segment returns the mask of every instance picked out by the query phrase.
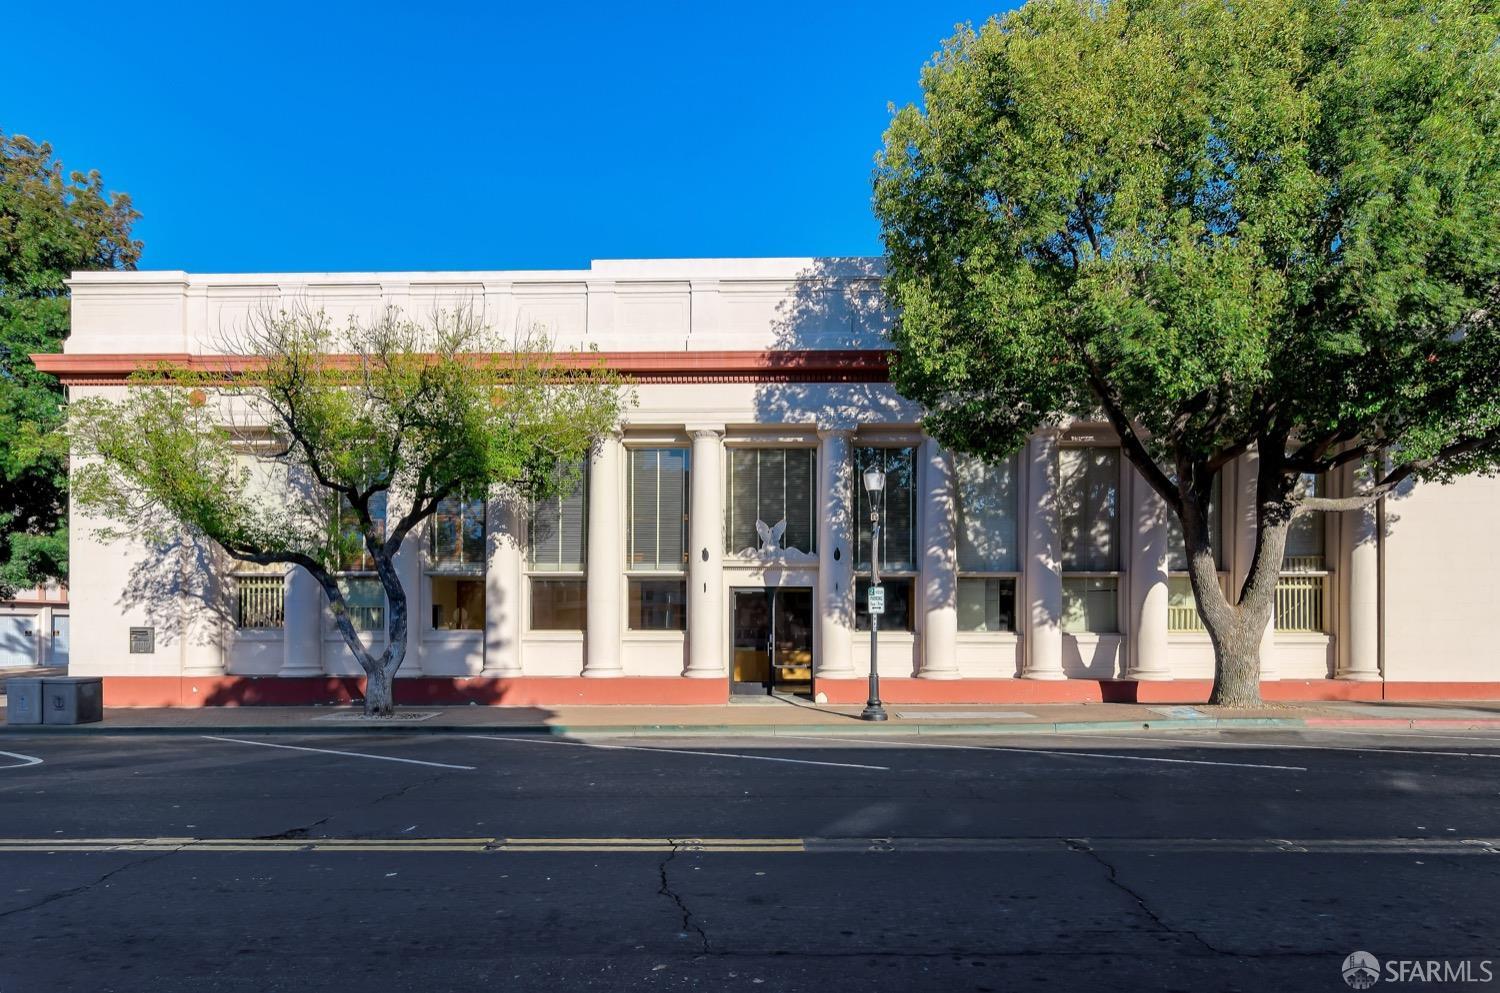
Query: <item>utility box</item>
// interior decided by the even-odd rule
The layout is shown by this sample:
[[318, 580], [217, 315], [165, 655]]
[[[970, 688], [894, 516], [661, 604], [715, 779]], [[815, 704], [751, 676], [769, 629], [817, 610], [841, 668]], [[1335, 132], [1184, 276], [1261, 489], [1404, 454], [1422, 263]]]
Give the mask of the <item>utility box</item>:
[[39, 677], [11, 677], [5, 684], [7, 703], [6, 715], [7, 723], [14, 725], [29, 724], [43, 724], [42, 699], [42, 687], [43, 679]]
[[72, 725], [102, 721], [102, 679], [98, 677], [55, 677], [42, 679], [42, 723], [48, 725]]

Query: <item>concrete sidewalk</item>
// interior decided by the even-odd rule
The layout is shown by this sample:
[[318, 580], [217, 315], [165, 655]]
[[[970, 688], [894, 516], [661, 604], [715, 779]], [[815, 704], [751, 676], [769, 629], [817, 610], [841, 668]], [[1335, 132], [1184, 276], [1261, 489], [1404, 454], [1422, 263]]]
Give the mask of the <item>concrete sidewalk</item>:
[[1251, 711], [1199, 705], [1087, 704], [1051, 705], [886, 705], [890, 720], [878, 724], [859, 719], [860, 706], [834, 706], [781, 698], [760, 698], [718, 706], [403, 707], [393, 719], [366, 719], [357, 707], [262, 707], [175, 709], [107, 709], [104, 722], [76, 727], [0, 724], [0, 734], [296, 733], [505, 731], [514, 734], [651, 736], [660, 735], [859, 735], [1048, 734], [1114, 730], [1299, 728], [1500, 729], [1500, 701], [1435, 701], [1421, 704], [1341, 703], [1275, 704]]

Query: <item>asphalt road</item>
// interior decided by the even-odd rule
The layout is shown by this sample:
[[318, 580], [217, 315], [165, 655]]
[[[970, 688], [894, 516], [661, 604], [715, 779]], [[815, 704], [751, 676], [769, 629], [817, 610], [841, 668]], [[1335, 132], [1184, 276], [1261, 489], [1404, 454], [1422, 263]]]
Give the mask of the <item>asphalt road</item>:
[[[1187, 732], [898, 741], [707, 738], [561, 740], [451, 735], [0, 736], [0, 993], [47, 991], [578, 990], [1345, 990], [1341, 962], [1356, 949], [1386, 960], [1469, 961], [1500, 960], [1500, 736], [1474, 732], [1320, 733]], [[1412, 989], [1487, 988], [1430, 981]]]

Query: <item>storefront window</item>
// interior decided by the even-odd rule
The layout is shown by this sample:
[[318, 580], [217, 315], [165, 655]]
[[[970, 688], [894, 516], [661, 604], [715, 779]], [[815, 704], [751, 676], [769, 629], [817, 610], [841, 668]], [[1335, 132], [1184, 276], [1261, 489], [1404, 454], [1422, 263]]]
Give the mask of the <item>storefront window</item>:
[[563, 579], [532, 577], [530, 581], [531, 617], [530, 627], [534, 630], [557, 630], [580, 631], [586, 629], [586, 579]]
[[434, 575], [430, 578], [431, 586], [431, 627], [436, 630], [483, 630], [485, 611], [485, 583], [483, 579], [444, 575]]
[[660, 579], [632, 579], [628, 583], [628, 625], [631, 630], [652, 630], [681, 631], [686, 629], [686, 584], [684, 580]]
[[[882, 585], [885, 591], [885, 611], [880, 618], [881, 631], [902, 631], [909, 632], [913, 630], [913, 601], [914, 579], [909, 577], [883, 578]], [[859, 577], [856, 581], [856, 629], [866, 631], [870, 630], [870, 619], [867, 609], [870, 581], [868, 577]]]
[[1015, 604], [1017, 584], [1015, 578], [983, 578], [961, 577], [958, 582], [958, 626], [960, 631], [987, 632], [1010, 632], [1016, 630]]

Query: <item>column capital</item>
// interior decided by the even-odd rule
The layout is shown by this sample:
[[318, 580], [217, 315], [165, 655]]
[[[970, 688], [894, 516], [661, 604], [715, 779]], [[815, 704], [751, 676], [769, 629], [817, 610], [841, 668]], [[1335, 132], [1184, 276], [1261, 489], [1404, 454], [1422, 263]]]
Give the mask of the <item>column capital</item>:
[[695, 440], [704, 439], [716, 439], [725, 435], [726, 427], [723, 423], [690, 423], [685, 425], [685, 430], [689, 437]]
[[832, 437], [841, 437], [846, 440], [852, 439], [857, 427], [853, 423], [836, 422], [826, 425], [819, 424], [816, 431], [820, 439], [824, 439]]

